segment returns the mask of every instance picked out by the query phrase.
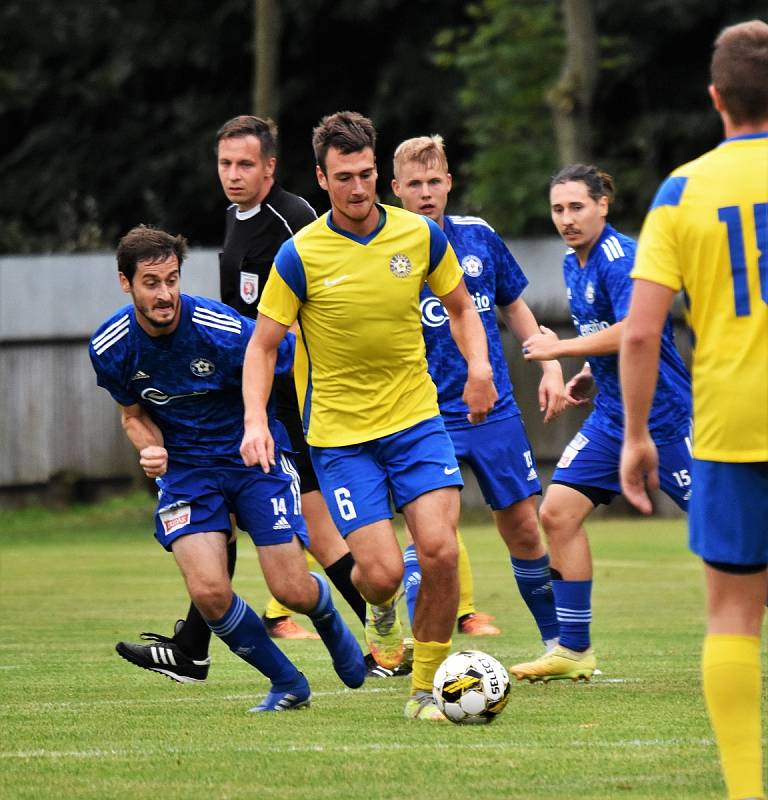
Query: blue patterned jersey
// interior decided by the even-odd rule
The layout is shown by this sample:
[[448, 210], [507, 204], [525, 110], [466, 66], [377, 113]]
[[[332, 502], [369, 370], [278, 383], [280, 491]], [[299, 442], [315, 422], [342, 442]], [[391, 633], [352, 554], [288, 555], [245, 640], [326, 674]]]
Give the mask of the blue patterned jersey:
[[[573, 250], [569, 250], [564, 259], [564, 277], [574, 325], [579, 336], [586, 336], [607, 328], [625, 318], [628, 312], [632, 289], [630, 274], [634, 264], [636, 245], [634, 240], [618, 232], [607, 223], [602, 233], [593, 247], [582, 269]], [[671, 317], [668, 317], [663, 330], [657, 386], [649, 419], [649, 427], [655, 441], [661, 445], [678, 439], [687, 434], [691, 413], [691, 387], [689, 373], [675, 345]], [[598, 389], [591, 419], [605, 433], [619, 439], [623, 438], [623, 412], [618, 369], [618, 354], [590, 356], [588, 360]]]
[[[477, 217], [445, 216], [444, 231], [463, 269], [465, 283], [483, 323], [487, 335], [489, 356], [499, 399], [486, 421], [490, 422], [519, 414], [512, 387], [495, 312], [495, 305], [506, 306], [518, 299], [528, 282], [520, 267], [498, 234], [483, 220]], [[467, 417], [468, 409], [461, 396], [468, 376], [466, 363], [450, 333], [447, 311], [426, 284], [421, 292], [420, 305], [429, 372], [437, 387], [439, 407], [447, 428], [470, 427]]]
[[[179, 324], [173, 334], [151, 337], [138, 325], [133, 304], [123, 307], [98, 328], [90, 342], [89, 353], [99, 383], [121, 406], [142, 405], [161, 431], [170, 461], [201, 466], [223, 463], [243, 464], [238, 451], [243, 435], [242, 366], [247, 345], [255, 326], [254, 320], [243, 317], [230, 307], [210, 299], [182, 294]], [[281, 344], [276, 372], [283, 372], [291, 368], [292, 350], [290, 340]], [[270, 426], [278, 446], [290, 449], [284, 428], [270, 419]]]

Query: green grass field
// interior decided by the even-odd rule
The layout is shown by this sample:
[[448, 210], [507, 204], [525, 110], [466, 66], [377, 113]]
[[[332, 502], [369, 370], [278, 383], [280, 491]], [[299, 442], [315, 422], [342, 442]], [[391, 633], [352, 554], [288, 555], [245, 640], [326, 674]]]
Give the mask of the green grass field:
[[[703, 595], [699, 563], [686, 551], [684, 521], [599, 521], [589, 527], [596, 565], [593, 637], [603, 675], [588, 684], [513, 685], [508, 708], [493, 725], [479, 728], [409, 721], [401, 717], [409, 680], [368, 681], [359, 691], [346, 690], [336, 678], [320, 642], [287, 642], [284, 646], [312, 683], [313, 703], [310, 711], [258, 716], [245, 713], [265, 693], [266, 681], [214, 639], [209, 682], [199, 686], [184, 686], [127, 664], [113, 652], [117, 639], [135, 639], [142, 629], [167, 633], [188, 602], [174, 564], [150, 536], [151, 501], [144, 495], [66, 511], [22, 511], [4, 513], [1, 558], [2, 636], [0, 640], [0, 798], [277, 798], [281, 800], [333, 798], [455, 798], [487, 799], [718, 798], [723, 796], [716, 753], [699, 690], [699, 654], [703, 625]], [[485, 649], [507, 665], [539, 653], [534, 626], [517, 594], [505, 552], [491, 525], [466, 526], [463, 530], [473, 563], [478, 606], [496, 616], [504, 635], [482, 639], [454, 636], [454, 648]], [[261, 611], [266, 593], [252, 545], [242, 536], [236, 588]]]

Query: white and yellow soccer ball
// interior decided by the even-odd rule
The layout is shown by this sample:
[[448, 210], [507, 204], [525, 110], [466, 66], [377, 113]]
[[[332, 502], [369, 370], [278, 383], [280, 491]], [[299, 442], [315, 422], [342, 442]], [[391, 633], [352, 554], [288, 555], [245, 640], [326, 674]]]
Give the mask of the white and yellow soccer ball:
[[498, 660], [481, 651], [460, 651], [450, 655], [444, 660], [435, 673], [433, 684], [433, 697], [438, 707], [450, 721], [459, 724], [486, 724], [491, 722], [500, 714], [507, 704], [510, 688], [508, 673]]

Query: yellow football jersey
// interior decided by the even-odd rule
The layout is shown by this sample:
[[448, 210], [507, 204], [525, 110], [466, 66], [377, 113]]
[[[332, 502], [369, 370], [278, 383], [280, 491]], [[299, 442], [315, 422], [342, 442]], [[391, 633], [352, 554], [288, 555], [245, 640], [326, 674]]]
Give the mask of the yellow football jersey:
[[371, 235], [361, 238], [333, 226], [330, 213], [309, 224], [281, 247], [259, 303], [259, 312], [287, 326], [298, 318], [301, 334], [298, 341], [295, 368], [297, 392], [308, 444], [321, 447], [337, 447], [369, 441], [400, 431], [439, 413], [435, 387], [428, 373], [419, 306], [419, 292], [425, 281], [438, 297], [456, 288], [464, 275], [442, 229], [429, 219], [392, 206], [379, 206], [381, 223]]
[[768, 133], [729, 138], [715, 149], [676, 170], [661, 184], [642, 229], [632, 277], [648, 280], [685, 293], [688, 320], [693, 334], [694, 457], [721, 462], [768, 462]]

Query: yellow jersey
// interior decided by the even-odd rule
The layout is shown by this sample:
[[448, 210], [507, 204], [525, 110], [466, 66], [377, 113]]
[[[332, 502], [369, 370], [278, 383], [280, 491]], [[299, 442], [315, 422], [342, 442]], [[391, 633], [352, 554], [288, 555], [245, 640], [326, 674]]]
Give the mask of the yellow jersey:
[[674, 171], [660, 186], [642, 229], [632, 276], [684, 291], [689, 324], [694, 338], [693, 362], [694, 456], [699, 459], [722, 462], [768, 462], [768, 132], [728, 138], [720, 146]]
[[428, 373], [418, 296], [425, 280], [436, 295], [443, 296], [456, 288], [464, 275], [443, 231], [432, 220], [395, 207], [378, 205], [381, 221], [370, 235], [361, 238], [334, 226], [330, 212], [301, 230], [281, 247], [258, 306], [259, 313], [288, 326], [298, 319], [301, 334], [296, 345], [295, 379], [307, 443], [320, 447], [338, 447], [369, 441], [397, 432], [438, 414], [436, 389]]

